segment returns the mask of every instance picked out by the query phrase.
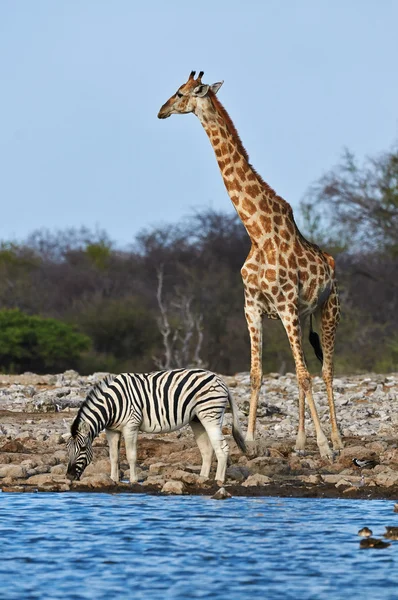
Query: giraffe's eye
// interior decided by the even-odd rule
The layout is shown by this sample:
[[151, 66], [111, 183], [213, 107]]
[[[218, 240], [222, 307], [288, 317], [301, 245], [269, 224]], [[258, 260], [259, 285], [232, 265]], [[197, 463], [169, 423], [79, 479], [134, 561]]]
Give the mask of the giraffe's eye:
[[178, 91], [176, 95], [181, 98], [182, 96], [183, 98], [183, 94], [179, 92]]

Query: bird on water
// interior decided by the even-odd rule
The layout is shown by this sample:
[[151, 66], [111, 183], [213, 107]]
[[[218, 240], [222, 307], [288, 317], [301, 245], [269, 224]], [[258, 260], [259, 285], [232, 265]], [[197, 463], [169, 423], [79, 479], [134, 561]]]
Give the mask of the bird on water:
[[368, 537], [372, 536], [373, 533], [372, 530], [367, 527], [364, 527], [358, 531], [358, 535], [362, 537]]
[[385, 526], [386, 530], [385, 534], [384, 532], [384, 537], [389, 539], [397, 541], [398, 539], [398, 526]]
[[367, 537], [360, 541], [360, 548], [371, 548], [380, 549], [385, 548], [392, 545], [391, 544], [391, 543], [375, 538], [371, 537]]

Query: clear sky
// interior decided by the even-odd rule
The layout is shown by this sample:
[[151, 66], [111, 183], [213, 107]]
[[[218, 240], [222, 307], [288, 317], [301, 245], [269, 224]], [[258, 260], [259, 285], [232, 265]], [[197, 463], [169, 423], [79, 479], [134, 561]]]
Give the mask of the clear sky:
[[195, 116], [173, 116], [164, 122], [156, 119], [159, 108], [193, 70], [205, 70], [204, 83], [225, 80], [218, 96], [234, 121], [253, 164], [267, 182], [295, 208], [311, 183], [337, 163], [345, 146], [361, 158], [389, 149], [398, 136], [397, 0], [202, 0], [198, 2], [175, 0], [0, 0], [0, 189], [1, 205], [0, 240], [22, 239], [37, 228], [59, 229], [83, 226], [104, 228], [119, 245], [129, 244], [138, 230], [156, 224], [172, 223], [197, 209], [210, 208], [233, 211], [206, 135]]

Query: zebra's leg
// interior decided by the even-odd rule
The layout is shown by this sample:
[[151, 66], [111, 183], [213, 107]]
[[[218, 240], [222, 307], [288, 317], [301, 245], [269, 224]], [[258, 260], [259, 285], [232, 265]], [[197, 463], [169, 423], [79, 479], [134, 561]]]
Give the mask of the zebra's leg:
[[119, 468], [119, 454], [121, 433], [118, 431], [107, 429], [106, 434], [109, 447], [109, 452], [111, 467], [111, 477], [115, 482], [119, 482], [120, 477]]
[[213, 453], [213, 447], [211, 443], [205, 428], [200, 421], [196, 418], [189, 423], [192, 429], [198, 446], [202, 457], [202, 465], [200, 475], [201, 477], [208, 478], [210, 473], [212, 457]]
[[227, 441], [226, 441], [222, 432], [222, 416], [217, 423], [214, 419], [208, 420], [204, 417], [199, 417], [203, 426], [207, 433], [216, 455], [218, 464], [215, 478], [218, 484], [224, 483], [229, 451], [229, 447]]
[[129, 464], [130, 470], [130, 483], [136, 483], [138, 478], [136, 468], [137, 451], [138, 427], [130, 427], [124, 429], [123, 433], [125, 441], [126, 449], [126, 454], [127, 460]]

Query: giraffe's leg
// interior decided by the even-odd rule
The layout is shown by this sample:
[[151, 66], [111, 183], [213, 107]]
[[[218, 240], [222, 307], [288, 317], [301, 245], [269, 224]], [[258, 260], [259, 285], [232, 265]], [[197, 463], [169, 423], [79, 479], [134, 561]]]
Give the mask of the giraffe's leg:
[[252, 299], [252, 306], [249, 306], [246, 297], [245, 310], [245, 314], [250, 337], [251, 351], [251, 368], [250, 372], [251, 390], [250, 406], [249, 411], [248, 427], [246, 437], [246, 441], [250, 442], [254, 441], [256, 425], [257, 409], [262, 380], [262, 316], [260, 307], [256, 306]]
[[194, 420], [189, 423], [192, 429], [198, 446], [202, 457], [202, 465], [200, 475], [202, 477], [208, 478], [210, 473], [212, 457], [213, 455], [213, 447], [208, 436], [206, 430], [199, 420]]
[[321, 315], [321, 339], [323, 354], [323, 359], [322, 374], [326, 386], [331, 422], [331, 437], [334, 450], [338, 451], [344, 447], [338, 428], [335, 407], [333, 391], [333, 359], [335, 340], [335, 335], [340, 316], [340, 309], [337, 292], [334, 287], [328, 299], [322, 308]]
[[109, 452], [111, 467], [111, 479], [115, 481], [115, 482], [119, 482], [120, 477], [119, 468], [119, 454], [121, 433], [118, 431], [107, 429], [106, 431], [106, 435], [109, 447]]
[[311, 377], [306, 365], [302, 345], [302, 340], [300, 323], [298, 313], [295, 305], [288, 306], [288, 311], [280, 315], [288, 336], [296, 366], [296, 370], [299, 389], [299, 407], [301, 412], [300, 417], [302, 420], [303, 404], [304, 404], [303, 397], [307, 399], [315, 429], [316, 433], [317, 443], [321, 456], [325, 457], [332, 458], [333, 454], [331, 450], [326, 437], [322, 429], [312, 393], [312, 386]]
[[127, 460], [129, 464], [130, 470], [130, 483], [136, 482], [138, 478], [136, 468], [137, 449], [138, 431], [138, 427], [126, 427], [123, 431], [125, 441], [126, 449], [126, 454]]

